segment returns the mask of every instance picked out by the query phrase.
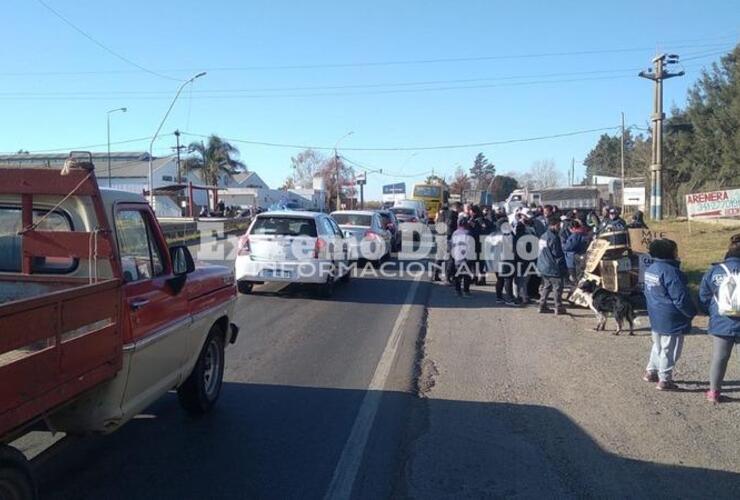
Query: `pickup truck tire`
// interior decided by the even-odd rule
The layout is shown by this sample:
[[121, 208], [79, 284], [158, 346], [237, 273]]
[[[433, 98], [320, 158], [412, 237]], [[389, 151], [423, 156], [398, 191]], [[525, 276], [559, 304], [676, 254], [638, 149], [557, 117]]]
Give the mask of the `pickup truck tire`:
[[5, 500], [37, 500], [37, 495], [36, 488], [28, 461], [23, 454], [14, 448], [4, 445], [0, 445], [0, 499]]
[[252, 292], [253, 288], [253, 283], [245, 281], [237, 281], [237, 288], [240, 294], [249, 294]]
[[182, 407], [190, 414], [197, 415], [207, 413], [213, 406], [219, 397], [223, 379], [224, 363], [224, 335], [218, 325], [213, 325], [211, 329], [194, 368], [187, 380], [177, 390], [179, 400]]

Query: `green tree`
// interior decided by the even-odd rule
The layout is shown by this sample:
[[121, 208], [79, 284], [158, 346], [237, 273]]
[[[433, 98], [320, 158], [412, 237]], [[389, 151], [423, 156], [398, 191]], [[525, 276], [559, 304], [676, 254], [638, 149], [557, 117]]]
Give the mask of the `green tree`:
[[211, 135], [208, 139], [206, 143], [200, 142], [192, 142], [188, 148], [189, 156], [183, 162], [184, 171], [187, 172], [191, 170], [200, 170], [203, 181], [206, 185], [218, 185], [220, 176], [223, 172], [229, 176], [247, 169], [246, 164], [242, 162], [238, 159], [239, 153], [238, 149], [215, 135]]
[[516, 189], [518, 189], [519, 185], [518, 181], [513, 177], [505, 175], [497, 175], [493, 180], [491, 187], [491, 192], [494, 201], [503, 201]]
[[474, 163], [470, 170], [470, 177], [471, 185], [475, 187], [475, 189], [482, 190], [487, 190], [495, 174], [495, 165], [488, 160], [483, 153], [478, 153], [474, 159]]
[[425, 183], [430, 184], [436, 184], [447, 185], [447, 184], [444, 178], [439, 176], [435, 174], [433, 174], [428, 176], [425, 180]]

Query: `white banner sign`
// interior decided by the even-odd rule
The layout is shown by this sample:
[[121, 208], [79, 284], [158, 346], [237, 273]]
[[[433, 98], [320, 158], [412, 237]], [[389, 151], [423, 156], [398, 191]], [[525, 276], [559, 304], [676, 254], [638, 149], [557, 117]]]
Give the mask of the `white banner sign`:
[[740, 216], [740, 189], [732, 189], [690, 194], [686, 195], [687, 216], [691, 219], [710, 218], [736, 217]]

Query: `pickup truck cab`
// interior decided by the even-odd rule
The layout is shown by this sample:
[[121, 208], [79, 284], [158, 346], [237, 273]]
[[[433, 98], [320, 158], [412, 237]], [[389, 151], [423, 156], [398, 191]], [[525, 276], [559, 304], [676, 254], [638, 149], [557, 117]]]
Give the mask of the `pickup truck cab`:
[[138, 194], [97, 188], [92, 162], [70, 161], [63, 170], [29, 167], [0, 169], [0, 381], [0, 498], [35, 498], [33, 481], [23, 457], [7, 444], [41, 421], [51, 429], [75, 434], [112, 432], [173, 388], [183, 407], [191, 413], [205, 413], [217, 401], [222, 385], [225, 346], [236, 341], [239, 329], [231, 322], [236, 292], [233, 270], [219, 266], [196, 266], [187, 246], [168, 246], [150, 205]]

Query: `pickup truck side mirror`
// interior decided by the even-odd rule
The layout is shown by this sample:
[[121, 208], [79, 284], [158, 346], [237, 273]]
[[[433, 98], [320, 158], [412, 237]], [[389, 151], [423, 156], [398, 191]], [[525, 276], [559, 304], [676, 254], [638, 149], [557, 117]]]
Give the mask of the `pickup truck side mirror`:
[[183, 245], [169, 247], [173, 270], [173, 277], [166, 281], [176, 295], [179, 293], [185, 285], [187, 274], [193, 272], [195, 269], [194, 261], [188, 248]]
[[193, 272], [195, 269], [194, 260], [188, 248], [184, 245], [170, 246], [170, 253], [174, 276], [181, 276]]

